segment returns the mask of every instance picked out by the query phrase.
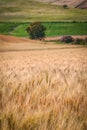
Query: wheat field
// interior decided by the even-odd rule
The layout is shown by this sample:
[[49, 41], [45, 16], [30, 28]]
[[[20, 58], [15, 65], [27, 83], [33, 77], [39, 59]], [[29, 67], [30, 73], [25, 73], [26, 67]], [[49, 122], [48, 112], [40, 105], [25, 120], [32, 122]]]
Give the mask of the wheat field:
[[49, 50], [42, 50], [28, 51], [0, 52], [0, 130], [87, 130], [87, 48], [80, 48], [76, 47], [78, 48], [67, 49]]

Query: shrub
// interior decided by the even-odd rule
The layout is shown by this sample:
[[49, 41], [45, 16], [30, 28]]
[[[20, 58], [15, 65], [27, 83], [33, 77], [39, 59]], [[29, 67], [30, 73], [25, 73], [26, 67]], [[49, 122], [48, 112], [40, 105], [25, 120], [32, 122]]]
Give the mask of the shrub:
[[74, 40], [74, 44], [85, 44], [85, 40], [81, 38], [77, 38]]
[[85, 39], [86, 45], [87, 43], [87, 36]]
[[60, 41], [63, 42], [68, 43], [72, 43], [74, 40], [72, 36], [65, 36], [61, 38]]
[[76, 23], [78, 22], [74, 20], [74, 21], [71, 22]]
[[63, 5], [63, 8], [67, 9], [68, 7], [68, 5]]
[[31, 23], [29, 27], [26, 29], [29, 34], [31, 39], [40, 39], [40, 40], [44, 38], [45, 36], [45, 32], [46, 28], [43, 26], [41, 22], [35, 22]]
[[87, 45], [87, 36], [84, 40], [84, 44]]

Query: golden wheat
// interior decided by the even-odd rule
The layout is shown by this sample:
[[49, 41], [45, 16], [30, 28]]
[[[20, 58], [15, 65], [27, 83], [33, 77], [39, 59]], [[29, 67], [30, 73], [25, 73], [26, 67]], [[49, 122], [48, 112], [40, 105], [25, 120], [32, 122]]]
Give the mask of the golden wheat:
[[54, 50], [46, 51], [48, 50], [40, 51], [33, 51], [27, 52], [29, 51], [21, 52], [6, 52], [0, 53], [0, 130], [87, 130], [87, 48], [76, 48], [74, 49], [68, 49]]

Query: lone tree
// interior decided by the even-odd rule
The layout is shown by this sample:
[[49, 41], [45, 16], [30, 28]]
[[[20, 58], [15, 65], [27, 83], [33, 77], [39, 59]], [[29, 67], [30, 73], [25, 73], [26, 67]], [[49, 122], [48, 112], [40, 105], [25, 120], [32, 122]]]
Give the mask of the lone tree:
[[31, 39], [37, 39], [41, 40], [44, 39], [45, 35], [45, 31], [46, 29], [42, 24], [41, 22], [34, 22], [32, 23], [31, 23], [29, 27], [26, 29]]

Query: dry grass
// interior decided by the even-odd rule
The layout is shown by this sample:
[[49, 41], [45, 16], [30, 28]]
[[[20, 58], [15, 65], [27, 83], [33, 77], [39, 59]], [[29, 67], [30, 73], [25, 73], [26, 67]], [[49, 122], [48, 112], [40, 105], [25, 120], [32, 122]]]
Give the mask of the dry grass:
[[87, 48], [77, 48], [73, 49], [65, 49], [45, 51], [38, 51], [12, 52], [6, 52], [0, 53], [0, 130], [87, 130]]

